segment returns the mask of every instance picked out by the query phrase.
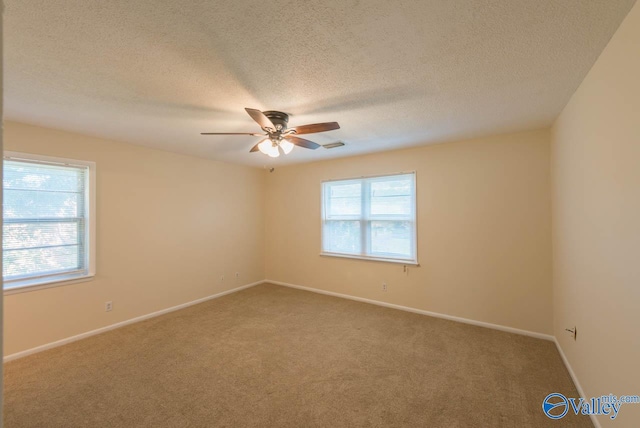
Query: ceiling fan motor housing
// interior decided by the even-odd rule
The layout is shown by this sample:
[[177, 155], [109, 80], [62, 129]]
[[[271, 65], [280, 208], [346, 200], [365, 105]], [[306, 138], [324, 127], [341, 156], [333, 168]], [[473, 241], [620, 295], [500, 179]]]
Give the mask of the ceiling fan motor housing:
[[280, 130], [286, 130], [289, 118], [289, 115], [285, 113], [277, 111], [264, 111], [263, 113], [275, 126], [280, 125]]

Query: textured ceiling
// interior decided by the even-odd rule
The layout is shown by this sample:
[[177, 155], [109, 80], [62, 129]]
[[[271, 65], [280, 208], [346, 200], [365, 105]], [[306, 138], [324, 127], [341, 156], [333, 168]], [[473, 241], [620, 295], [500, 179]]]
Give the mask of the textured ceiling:
[[[8, 119], [64, 129], [167, 150], [255, 166], [272, 166], [548, 126], [560, 112], [636, 0], [394, 0], [269, 1], [139, 0], [5, 0], [5, 115]], [[259, 128], [244, 111], [244, 107], [291, 112], [290, 125], [337, 120], [343, 129], [308, 137], [322, 144], [339, 140], [346, 142], [344, 148], [310, 150], [295, 148], [290, 155], [273, 160], [259, 153], [247, 153], [258, 137], [203, 137], [200, 132], [257, 132]]]

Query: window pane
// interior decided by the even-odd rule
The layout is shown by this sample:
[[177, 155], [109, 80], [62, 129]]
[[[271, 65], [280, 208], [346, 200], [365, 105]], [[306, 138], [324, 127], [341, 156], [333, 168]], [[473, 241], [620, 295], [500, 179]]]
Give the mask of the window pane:
[[326, 196], [327, 205], [326, 210], [326, 214], [327, 218], [338, 216], [351, 215], [361, 215], [361, 182], [347, 184], [327, 183], [325, 189], [327, 193]]
[[413, 223], [408, 221], [371, 221], [371, 250], [373, 254], [383, 255], [387, 254], [397, 256], [402, 256], [408, 258], [412, 257], [412, 232]]
[[4, 205], [3, 210], [5, 219], [24, 219], [47, 218], [55, 218], [78, 217], [80, 213], [82, 195], [78, 193], [26, 190], [4, 189]]
[[395, 215], [412, 216], [412, 180], [409, 178], [402, 178], [402, 179], [378, 181], [373, 181], [370, 186], [371, 210], [371, 215]]
[[324, 246], [323, 250], [327, 252], [361, 254], [361, 230], [359, 221], [326, 221], [324, 224]]
[[11, 250], [3, 250], [3, 275], [5, 279], [10, 279], [17, 276], [31, 276], [47, 274], [62, 271], [72, 271], [80, 269], [78, 253], [79, 249], [79, 245], [73, 245], [69, 246], [64, 246], [44, 248], [34, 248]]
[[3, 246], [3, 250], [59, 245], [79, 244], [80, 231], [82, 226], [82, 222], [78, 221], [72, 222], [62, 222], [4, 223]]
[[76, 168], [41, 164], [18, 161], [4, 161], [3, 182], [4, 189], [17, 189], [21, 190], [28, 189], [46, 191], [76, 192], [83, 184], [78, 182], [83, 180], [84, 169]]

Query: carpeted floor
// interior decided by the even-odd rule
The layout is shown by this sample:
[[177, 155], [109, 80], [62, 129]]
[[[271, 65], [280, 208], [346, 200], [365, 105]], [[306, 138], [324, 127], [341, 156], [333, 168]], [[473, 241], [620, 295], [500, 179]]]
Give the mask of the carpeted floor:
[[497, 331], [273, 285], [263, 284], [231, 295], [5, 364], [5, 427], [351, 427], [592, 427], [587, 416], [566, 415], [561, 421], [551, 421], [541, 411], [542, 398], [554, 391], [577, 397], [575, 388], [552, 342]]

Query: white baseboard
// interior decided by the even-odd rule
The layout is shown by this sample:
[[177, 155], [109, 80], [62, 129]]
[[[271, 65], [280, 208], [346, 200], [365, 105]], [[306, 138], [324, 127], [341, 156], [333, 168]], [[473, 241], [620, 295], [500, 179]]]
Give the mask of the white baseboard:
[[155, 317], [185, 308], [230, 294], [255, 286], [265, 281], [258, 281], [253, 283], [248, 284], [192, 301], [175, 306], [151, 313], [127, 320], [103, 327], [73, 336], [8, 355], [3, 357], [3, 362], [7, 362], [36, 353], [77, 341], [83, 339], [131, 324]]
[[532, 337], [545, 340], [554, 341], [555, 336], [529, 331], [490, 323], [463, 318], [434, 312], [414, 308], [370, 299], [363, 298], [345, 294], [328, 291], [325, 290], [271, 280], [265, 280], [264, 282], [303, 290], [347, 299], [410, 312], [430, 316], [468, 324], [483, 327]]
[[[581, 397], [587, 399], [587, 398], [581, 385], [566, 356], [564, 352], [557, 339], [554, 336], [554, 341], [563, 362], [567, 369], [580, 396]], [[590, 415], [593, 424], [595, 428], [601, 428], [601, 425], [595, 415]]]

